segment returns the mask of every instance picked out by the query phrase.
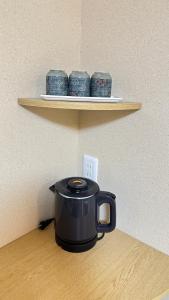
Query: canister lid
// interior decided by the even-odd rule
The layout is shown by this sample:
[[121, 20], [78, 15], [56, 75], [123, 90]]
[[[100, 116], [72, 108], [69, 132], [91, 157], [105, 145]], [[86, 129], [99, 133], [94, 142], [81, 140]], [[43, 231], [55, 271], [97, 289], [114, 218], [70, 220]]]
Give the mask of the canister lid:
[[55, 186], [55, 192], [59, 194], [64, 197], [64, 196], [68, 198], [87, 198], [91, 197], [96, 194], [99, 190], [99, 187], [97, 183], [87, 178], [79, 177], [68, 177], [70, 178], [66, 178], [56, 183], [55, 182], [54, 188]]

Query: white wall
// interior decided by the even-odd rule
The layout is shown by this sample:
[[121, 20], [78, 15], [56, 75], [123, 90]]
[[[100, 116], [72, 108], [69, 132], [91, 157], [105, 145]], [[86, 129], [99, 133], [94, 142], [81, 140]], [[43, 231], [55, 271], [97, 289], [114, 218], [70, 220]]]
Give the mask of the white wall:
[[0, 91], [0, 246], [5, 244], [36, 227], [40, 219], [52, 215], [53, 195], [48, 190], [48, 186], [60, 178], [77, 174], [77, 148], [78, 140], [77, 121], [78, 115], [74, 112], [33, 109], [27, 110], [17, 104], [17, 97], [37, 97], [45, 91], [45, 77], [48, 69], [64, 69], [69, 72], [73, 69], [78, 69], [80, 64], [80, 32], [81, 28], [80, 11], [80, 2], [76, 0], [50, 0], [46, 1], [32, 0], [27, 1], [19, 0], [0, 0], [0, 68], [1, 72], [0, 79], [1, 84]]
[[126, 100], [143, 102], [143, 110], [134, 113], [102, 112], [82, 112], [81, 117], [80, 150], [80, 160], [84, 152], [99, 157], [99, 181], [101, 188], [112, 191], [117, 194], [117, 222], [118, 228], [147, 243], [169, 254], [169, 98], [169, 20], [168, 16], [169, 4], [166, 0], [148, 1], [120, 0], [116, 1], [108, 0], [84, 0], [82, 10], [82, 67], [91, 72], [99, 70], [111, 72], [114, 83], [113, 94], [121, 96]]
[[[149, 244], [169, 254], [169, 204], [168, 200], [169, 132], [169, 103], [168, 99], [169, 89], [168, 63], [169, 59], [169, 35], [168, 1], [160, 0], [154, 1], [112, 0], [84, 0], [82, 8], [79, 0], [51, 0], [47, 1], [0, 0], [0, 60], [1, 78], [0, 101], [0, 246], [5, 244], [36, 227], [39, 219], [53, 215], [53, 196], [48, 190], [48, 186], [60, 178], [77, 174], [78, 134], [77, 128], [78, 116], [76, 112], [38, 109], [25, 109], [17, 105], [17, 97], [38, 97], [45, 89], [45, 76], [49, 68], [57, 68], [69, 71], [80, 68], [91, 72], [99, 70], [111, 71], [114, 82], [113, 93], [122, 96], [127, 100], [143, 102], [144, 106], [142, 110], [136, 113], [88, 112], [81, 113], [79, 148], [79, 158], [84, 152], [99, 157], [99, 183], [102, 189], [110, 190], [117, 194], [117, 219], [119, 228]], [[81, 12], [82, 14], [82, 37], [81, 34]]]

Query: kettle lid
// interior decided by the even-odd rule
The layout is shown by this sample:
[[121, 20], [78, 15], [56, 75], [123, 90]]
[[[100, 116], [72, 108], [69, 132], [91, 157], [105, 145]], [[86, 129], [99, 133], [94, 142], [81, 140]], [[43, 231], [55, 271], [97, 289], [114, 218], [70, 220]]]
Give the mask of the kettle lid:
[[79, 177], [68, 177], [70, 178], [66, 178], [60, 181], [55, 183], [52, 187], [50, 187], [51, 190], [59, 194], [64, 197], [71, 198], [87, 198], [91, 197], [96, 194], [99, 191], [99, 187], [97, 183], [87, 178]]

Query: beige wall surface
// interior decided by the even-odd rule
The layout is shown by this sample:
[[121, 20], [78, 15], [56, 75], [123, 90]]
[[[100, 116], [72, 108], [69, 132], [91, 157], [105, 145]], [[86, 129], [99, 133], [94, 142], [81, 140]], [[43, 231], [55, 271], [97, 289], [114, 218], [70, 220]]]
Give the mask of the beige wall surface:
[[1, 84], [0, 93], [0, 246], [5, 244], [36, 227], [40, 219], [51, 216], [53, 212], [53, 195], [48, 189], [49, 185], [63, 177], [70, 176], [77, 173], [77, 147], [78, 143], [77, 114], [74, 112], [33, 109], [28, 110], [18, 106], [17, 97], [36, 97], [45, 92], [45, 77], [48, 69], [64, 69], [69, 72], [73, 69], [78, 69], [80, 62], [80, 34], [81, 30], [80, 9], [80, 0], [50, 0], [46, 1], [32, 0], [28, 1], [18, 0], [0, 0], [0, 67], [1, 73], [0, 80]]
[[[49, 185], [60, 178], [77, 174], [78, 167], [77, 154], [79, 145], [79, 174], [83, 152], [99, 157], [99, 187], [115, 192], [117, 196], [117, 226], [124, 231], [169, 254], [169, 203], [168, 198], [169, 183], [168, 179], [169, 155], [169, 103], [168, 99], [169, 89], [168, 63], [169, 59], [169, 20], [168, 16], [169, 4], [166, 0], [148, 1], [120, 0], [116, 1], [106, 0], [82, 0], [83, 5], [77, 0], [22, 1], [2, 0], [0, 4], [0, 67], [1, 71], [0, 108], [0, 247], [36, 227], [39, 220], [53, 215], [53, 196], [48, 190]], [[17, 97], [36, 97], [45, 92], [45, 75], [49, 69], [64, 69], [68, 72], [81, 68], [90, 72], [102, 70], [111, 72], [113, 79], [113, 94], [121, 96], [126, 100], [143, 102], [144, 106], [142, 110], [134, 113], [112, 112], [81, 112], [80, 136], [78, 136], [78, 116], [76, 112], [45, 109], [25, 109], [17, 105]]]
[[117, 226], [124, 231], [157, 248], [169, 254], [169, 98], [169, 20], [168, 16], [169, 8], [169, 2], [164, 0], [139, 1], [129, 0], [120, 0], [116, 1], [108, 0], [84, 0], [82, 10], [82, 45], [81, 49], [82, 59], [82, 67], [90, 72], [97, 71], [108, 71], [112, 74], [114, 85], [112, 94], [121, 96], [126, 100], [143, 102], [144, 107], [141, 111], [133, 113], [103, 112], [82, 112], [81, 117], [80, 148], [79, 156], [81, 160], [83, 153], [91, 154], [99, 158], [99, 183], [102, 189], [113, 191], [117, 196]]

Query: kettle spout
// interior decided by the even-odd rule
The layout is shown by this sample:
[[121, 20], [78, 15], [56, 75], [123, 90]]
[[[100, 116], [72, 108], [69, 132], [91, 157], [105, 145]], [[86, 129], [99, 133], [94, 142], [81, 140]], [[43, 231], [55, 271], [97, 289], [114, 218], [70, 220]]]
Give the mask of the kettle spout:
[[49, 191], [50, 190], [55, 193], [56, 192], [55, 185], [53, 185], [49, 187]]

